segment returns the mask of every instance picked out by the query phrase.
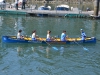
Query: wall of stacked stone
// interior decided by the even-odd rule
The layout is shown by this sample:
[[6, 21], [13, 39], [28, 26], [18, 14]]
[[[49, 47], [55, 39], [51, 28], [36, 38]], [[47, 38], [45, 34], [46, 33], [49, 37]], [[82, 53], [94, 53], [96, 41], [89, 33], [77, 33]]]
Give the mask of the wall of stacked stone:
[[[94, 1], [95, 0], [27, 0], [28, 3], [34, 3], [32, 4], [37, 3], [44, 3], [48, 2], [49, 4], [53, 4], [58, 3], [58, 4], [62, 3], [69, 4], [77, 4], [86, 3], [90, 3]], [[6, 0], [6, 1], [11, 3], [15, 1], [13, 0]]]

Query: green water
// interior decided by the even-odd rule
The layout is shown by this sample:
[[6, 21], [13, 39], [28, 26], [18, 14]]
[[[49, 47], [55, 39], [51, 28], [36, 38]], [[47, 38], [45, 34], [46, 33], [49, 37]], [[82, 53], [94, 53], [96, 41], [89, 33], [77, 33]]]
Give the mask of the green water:
[[[16, 35], [18, 30], [21, 29], [23, 30], [23, 35], [31, 36], [33, 30], [36, 30], [38, 35], [41, 37], [46, 37], [47, 30], [51, 30], [51, 36], [57, 36], [61, 34], [63, 30], [66, 30], [69, 37], [80, 37], [80, 29], [82, 28], [86, 32], [87, 36], [93, 36], [100, 40], [100, 20], [96, 20], [72, 18], [60, 18], [44, 17], [46, 18], [40, 17], [30, 17], [20, 16], [2, 15], [4, 16], [0, 16], [0, 75], [100, 75], [100, 45], [100, 41], [96, 41], [98, 42], [95, 44], [89, 44], [81, 45], [81, 46], [76, 44], [72, 45], [51, 45], [51, 47], [46, 46], [48, 45], [44, 45], [38, 44], [40, 45], [26, 44], [6, 44], [2, 43], [1, 38], [4, 35]], [[89, 51], [84, 50], [83, 47], [87, 48], [88, 50]], [[53, 49], [52, 47], [56, 47], [58, 50]]]

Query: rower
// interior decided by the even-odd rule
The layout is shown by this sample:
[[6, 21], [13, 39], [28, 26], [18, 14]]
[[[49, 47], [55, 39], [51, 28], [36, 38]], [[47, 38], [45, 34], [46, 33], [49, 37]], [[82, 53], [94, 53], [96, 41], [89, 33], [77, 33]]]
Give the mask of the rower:
[[66, 38], [68, 38], [68, 34], [66, 37], [66, 31], [64, 30], [61, 35], [61, 41], [67, 41]]
[[49, 29], [47, 32], [47, 36], [46, 41], [52, 41], [53, 39], [53, 37], [52, 39], [50, 35], [51, 31]]
[[86, 36], [85, 31], [84, 33], [83, 29], [80, 29], [81, 33], [81, 40], [85, 40]]
[[24, 39], [24, 38], [21, 34], [22, 30], [21, 29], [18, 31], [17, 38], [18, 39]]
[[33, 31], [32, 32], [32, 40], [34, 40], [35, 42], [36, 38], [36, 30], [35, 30]]

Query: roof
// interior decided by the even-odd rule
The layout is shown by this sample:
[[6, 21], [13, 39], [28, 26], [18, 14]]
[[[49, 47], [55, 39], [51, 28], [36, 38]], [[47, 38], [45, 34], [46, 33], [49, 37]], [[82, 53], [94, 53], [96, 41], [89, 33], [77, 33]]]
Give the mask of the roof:
[[69, 8], [69, 6], [67, 5], [61, 4], [63, 5], [59, 5], [56, 7], [62, 7]]

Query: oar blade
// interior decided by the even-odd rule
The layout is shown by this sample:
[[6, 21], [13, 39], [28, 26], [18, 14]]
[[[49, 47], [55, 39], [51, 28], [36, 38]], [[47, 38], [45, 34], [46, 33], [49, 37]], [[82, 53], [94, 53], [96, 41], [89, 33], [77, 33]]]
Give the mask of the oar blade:
[[84, 47], [82, 48], [87, 51], [88, 51], [88, 49]]
[[51, 47], [55, 50], [57, 50], [59, 49], [55, 47]]

